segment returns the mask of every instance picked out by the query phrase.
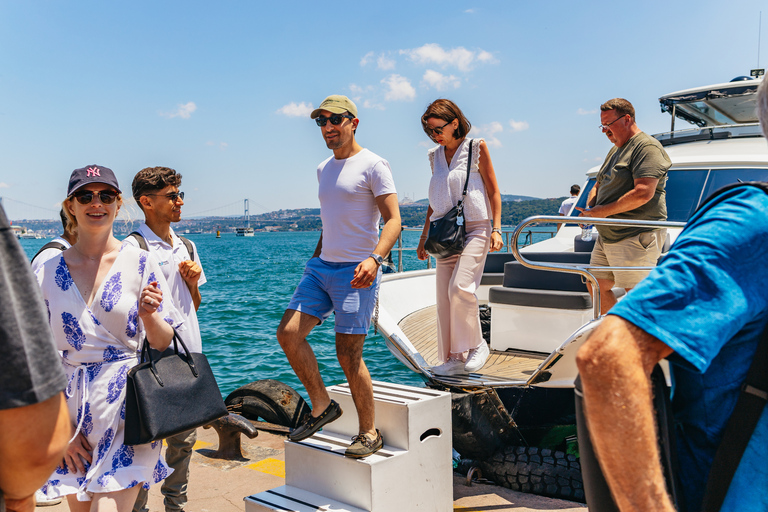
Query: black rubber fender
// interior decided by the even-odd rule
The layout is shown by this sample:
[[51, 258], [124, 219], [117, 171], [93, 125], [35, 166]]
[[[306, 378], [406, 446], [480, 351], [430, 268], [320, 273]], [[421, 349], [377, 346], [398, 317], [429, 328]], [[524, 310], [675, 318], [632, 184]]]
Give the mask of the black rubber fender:
[[252, 382], [235, 390], [226, 397], [225, 403], [230, 411], [241, 415], [249, 420], [256, 421], [260, 419], [264, 421], [292, 428], [298, 427], [305, 413], [310, 413], [310, 407], [296, 390], [284, 383], [271, 379], [265, 379]]
[[584, 503], [585, 497], [579, 459], [573, 455], [558, 451], [534, 447], [516, 446], [508, 446], [496, 452], [492, 457], [476, 462], [484, 477], [512, 490]]

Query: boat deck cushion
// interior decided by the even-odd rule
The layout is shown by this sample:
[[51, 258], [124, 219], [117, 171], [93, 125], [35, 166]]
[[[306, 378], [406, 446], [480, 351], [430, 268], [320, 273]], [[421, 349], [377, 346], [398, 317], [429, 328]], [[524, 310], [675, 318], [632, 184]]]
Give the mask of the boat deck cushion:
[[497, 274], [502, 275], [504, 272], [504, 264], [510, 261], [516, 261], [512, 252], [495, 252], [487, 254], [483, 272], [484, 274]]
[[481, 285], [492, 286], [500, 286], [503, 284], [504, 274], [502, 273], [483, 273], [481, 280]]
[[[575, 292], [586, 292], [587, 288], [580, 275], [544, 270], [537, 270], [525, 267], [516, 260], [505, 263], [503, 287], [542, 290], [555, 290]], [[561, 264], [579, 264], [588, 265], [591, 253], [583, 253], [565, 252], [563, 253], [526, 253], [525, 257], [533, 261], [546, 261]]]
[[489, 303], [493, 303], [518, 306], [574, 310], [584, 310], [591, 309], [593, 305], [591, 295], [586, 292], [534, 289], [513, 288], [507, 287], [492, 287], [489, 291]]

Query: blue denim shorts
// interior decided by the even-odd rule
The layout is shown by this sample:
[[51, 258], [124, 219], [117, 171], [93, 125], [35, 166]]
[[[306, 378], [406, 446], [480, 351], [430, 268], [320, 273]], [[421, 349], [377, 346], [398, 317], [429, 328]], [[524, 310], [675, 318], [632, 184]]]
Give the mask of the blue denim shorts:
[[354, 271], [359, 263], [338, 263], [322, 261], [319, 257], [314, 257], [307, 262], [304, 273], [287, 308], [317, 317], [322, 322], [335, 312], [335, 332], [345, 334], [367, 334], [378, 294], [378, 290], [381, 277], [380, 269], [373, 284], [367, 288], [353, 289], [350, 284], [354, 276]]

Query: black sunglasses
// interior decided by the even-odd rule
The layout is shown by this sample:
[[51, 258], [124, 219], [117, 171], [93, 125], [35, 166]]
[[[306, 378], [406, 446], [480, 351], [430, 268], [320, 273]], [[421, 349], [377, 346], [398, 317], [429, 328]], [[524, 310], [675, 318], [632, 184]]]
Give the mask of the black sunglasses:
[[439, 127], [429, 127], [429, 130], [433, 133], [437, 135], [442, 135], [443, 131], [443, 129], [447, 126], [453, 122], [451, 121]]
[[117, 198], [119, 193], [112, 191], [103, 191], [95, 192], [86, 190], [86, 191], [75, 192], [73, 196], [79, 203], [85, 205], [91, 203], [96, 195], [98, 195], [101, 202], [105, 205], [111, 205]]
[[176, 202], [179, 198], [184, 199], [184, 192], [172, 192], [174, 193], [162, 194], [143, 194], [141, 195], [154, 196], [160, 196], [165, 197], [173, 202]]
[[352, 119], [356, 118], [350, 114], [334, 114], [333, 116], [327, 117], [320, 116], [315, 119], [316, 124], [320, 127], [326, 126], [327, 122], [330, 121], [332, 125], [339, 125], [342, 121], [343, 118]]

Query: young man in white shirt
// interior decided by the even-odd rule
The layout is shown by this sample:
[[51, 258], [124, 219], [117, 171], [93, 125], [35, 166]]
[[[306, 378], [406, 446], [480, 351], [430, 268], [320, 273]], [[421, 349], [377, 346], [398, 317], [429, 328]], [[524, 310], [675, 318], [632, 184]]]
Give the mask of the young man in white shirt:
[[[277, 337], [291, 365], [306, 389], [312, 404], [312, 411], [290, 435], [291, 441], [299, 441], [311, 436], [326, 424], [342, 415], [341, 407], [328, 396], [313, 350], [305, 338], [314, 328], [335, 312], [336, 349], [339, 362], [347, 377], [359, 420], [359, 432], [344, 454], [349, 457], [363, 458], [379, 450], [383, 444], [381, 433], [375, 428], [373, 388], [370, 375], [362, 358], [363, 346], [376, 300], [381, 274], [380, 266], [399, 236], [401, 223], [398, 202], [391, 171], [387, 161], [359, 145], [354, 138], [359, 121], [355, 104], [345, 96], [333, 95], [325, 99], [310, 117], [316, 121], [327, 146], [334, 154], [319, 165], [317, 171], [323, 230], [318, 244], [278, 328]], [[380, 217], [385, 223], [379, 238], [378, 230]]]
[[[202, 353], [202, 343], [196, 312], [201, 302], [200, 288], [206, 281], [196, 248], [193, 242], [176, 235], [170, 225], [180, 220], [184, 193], [179, 191], [182, 176], [174, 170], [164, 167], [143, 168], [134, 178], [132, 185], [133, 197], [145, 215], [145, 223], [125, 239], [124, 243], [148, 250], [157, 260], [170, 287], [174, 304], [183, 314], [185, 318], [180, 336], [191, 352]], [[166, 462], [175, 471], [163, 482], [162, 490], [166, 512], [182, 511], [187, 501], [187, 486], [189, 478], [189, 465], [196, 440], [196, 429], [167, 438]], [[134, 512], [147, 512], [147, 490], [141, 489], [134, 507]]]

